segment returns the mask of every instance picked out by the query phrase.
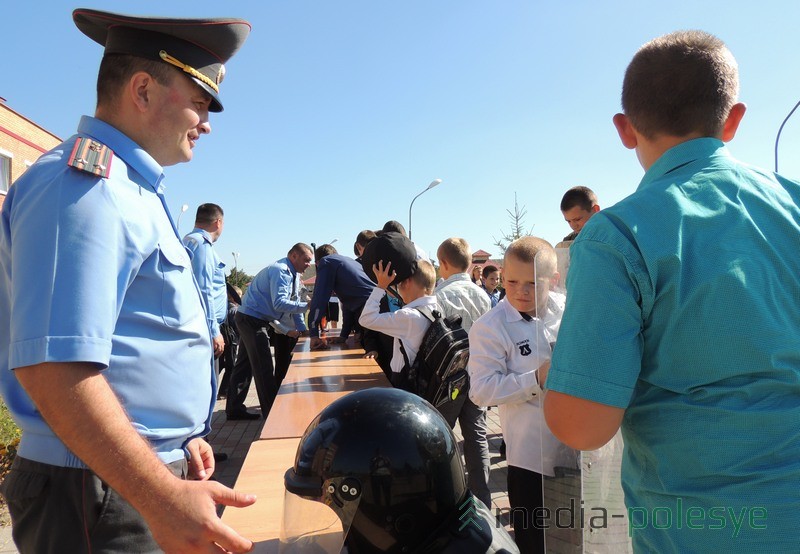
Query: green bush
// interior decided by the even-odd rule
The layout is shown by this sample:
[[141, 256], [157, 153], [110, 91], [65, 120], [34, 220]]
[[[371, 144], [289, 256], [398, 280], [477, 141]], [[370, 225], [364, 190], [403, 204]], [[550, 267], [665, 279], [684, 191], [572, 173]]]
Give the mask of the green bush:
[[12, 418], [6, 405], [0, 399], [0, 449], [5, 452], [9, 446], [16, 446], [18, 443], [21, 436], [21, 432]]

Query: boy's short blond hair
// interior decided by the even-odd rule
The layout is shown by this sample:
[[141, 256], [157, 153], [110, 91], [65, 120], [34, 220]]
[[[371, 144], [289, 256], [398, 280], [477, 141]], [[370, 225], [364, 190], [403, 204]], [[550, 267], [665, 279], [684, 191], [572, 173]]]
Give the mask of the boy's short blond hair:
[[524, 263], [535, 263], [535, 268], [538, 277], [551, 277], [557, 273], [557, 257], [556, 252], [552, 245], [547, 241], [538, 237], [526, 236], [513, 241], [506, 249], [504, 259], [506, 259], [511, 256]]
[[719, 137], [732, 106], [736, 103], [739, 89], [738, 66], [733, 56], [722, 40], [706, 32], [694, 30], [676, 32], [654, 39], [641, 47], [628, 66], [624, 77], [622, 95], [622, 108], [633, 127], [646, 138], [651, 139], [661, 135], [684, 137], [698, 132], [707, 137]]
[[437, 251], [437, 255], [440, 261], [445, 261], [455, 269], [465, 273], [472, 261], [472, 253], [469, 245], [464, 238], [451, 237], [442, 242]]
[[409, 278], [419, 286], [425, 290], [426, 295], [431, 295], [433, 292], [436, 280], [436, 271], [430, 262], [423, 260], [416, 261], [417, 269]]

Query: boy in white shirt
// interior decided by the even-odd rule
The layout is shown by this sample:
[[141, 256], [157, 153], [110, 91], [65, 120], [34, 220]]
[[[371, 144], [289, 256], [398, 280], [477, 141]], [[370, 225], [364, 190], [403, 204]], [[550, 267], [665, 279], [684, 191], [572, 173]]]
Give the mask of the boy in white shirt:
[[405, 304], [403, 308], [393, 312], [380, 313], [379, 309], [380, 302], [388, 287], [393, 284], [397, 274], [391, 268], [391, 262], [384, 264], [382, 260], [372, 267], [377, 285], [367, 300], [358, 321], [362, 326], [394, 337], [393, 354], [391, 361], [392, 377], [392, 384], [398, 386], [401, 382], [401, 373], [406, 361], [400, 348], [400, 340], [409, 362], [413, 364], [424, 336], [430, 324], [429, 320], [416, 308], [427, 307], [432, 310], [438, 308], [436, 297], [432, 295], [436, 278], [433, 266], [428, 261], [416, 260], [416, 268], [410, 276], [396, 284], [397, 290]]
[[536, 510], [543, 506], [542, 475], [554, 476], [554, 465], [575, 465], [575, 454], [552, 435], [544, 421], [540, 406], [540, 399], [551, 355], [551, 345], [555, 342], [566, 297], [550, 290], [558, 281], [556, 252], [547, 241], [534, 237], [523, 237], [510, 244], [505, 253], [503, 272], [507, 296], [473, 324], [469, 334], [470, 354], [468, 369], [471, 381], [470, 398], [479, 406], [498, 405], [503, 433], [507, 445], [508, 491], [516, 542], [522, 552], [545, 552], [543, 523], [534, 517], [542, 514]]

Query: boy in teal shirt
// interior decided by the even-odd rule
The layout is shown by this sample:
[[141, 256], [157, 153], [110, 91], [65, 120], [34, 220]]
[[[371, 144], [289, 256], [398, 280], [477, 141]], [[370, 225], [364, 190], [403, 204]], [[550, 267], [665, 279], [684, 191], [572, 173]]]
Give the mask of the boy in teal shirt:
[[572, 247], [566, 308], [548, 379], [544, 407], [548, 425], [557, 437], [570, 446], [587, 451], [605, 444], [621, 426], [625, 442], [622, 476], [634, 548], [638, 552], [797, 551], [797, 514], [800, 507], [800, 234], [800, 185], [773, 173], [749, 167], [733, 159], [723, 143], [733, 139], [746, 107], [738, 101], [738, 69], [732, 54], [718, 38], [699, 31], [672, 33], [645, 44], [635, 55], [625, 74], [622, 97], [623, 113], [613, 118], [623, 144], [635, 152], [646, 173], [635, 193], [589, 220]]

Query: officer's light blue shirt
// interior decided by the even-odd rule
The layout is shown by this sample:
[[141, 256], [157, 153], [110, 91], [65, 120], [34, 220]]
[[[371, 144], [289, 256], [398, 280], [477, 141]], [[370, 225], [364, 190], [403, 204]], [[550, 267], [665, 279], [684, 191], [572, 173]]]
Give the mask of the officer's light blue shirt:
[[[193, 279], [189, 257], [178, 236], [164, 199], [162, 169], [145, 151], [113, 127], [95, 118], [83, 117], [77, 134], [39, 159], [9, 190], [0, 217], [0, 391], [23, 432], [18, 454], [26, 458], [59, 466], [86, 467], [49, 429], [10, 369], [48, 362], [81, 362], [94, 364], [105, 376], [139, 433], [150, 441], [164, 463], [182, 459], [187, 441], [208, 432], [215, 387], [210, 335], [199, 291]], [[67, 160], [78, 137], [91, 137], [115, 151], [106, 179], [67, 166]]]
[[626, 410], [622, 425], [625, 444], [622, 479], [632, 523], [634, 547], [639, 552], [797, 552], [800, 503], [800, 185], [776, 175], [734, 161], [720, 140], [705, 138], [685, 142], [667, 151], [645, 174], [635, 194], [593, 216], [572, 246], [566, 309], [546, 386], [553, 390]]
[[220, 259], [213, 247], [213, 241], [210, 234], [203, 229], [195, 228], [192, 232], [186, 235], [183, 240], [184, 244], [191, 254], [191, 261], [194, 274], [205, 302], [208, 323], [212, 336], [217, 337], [220, 333], [220, 324], [224, 322], [227, 314], [227, 293], [225, 277], [225, 265]]
[[307, 303], [299, 299], [299, 295], [301, 288], [300, 277], [287, 257], [277, 261], [259, 272], [248, 287], [243, 299], [239, 311], [247, 315], [267, 321], [279, 320], [285, 324], [292, 319], [297, 329], [303, 331], [307, 328], [300, 315], [307, 309]]

